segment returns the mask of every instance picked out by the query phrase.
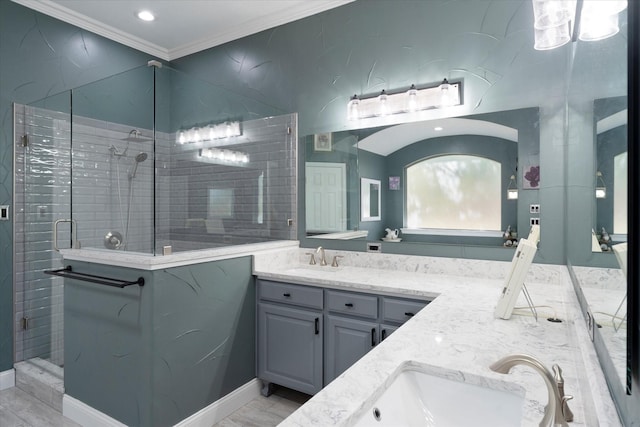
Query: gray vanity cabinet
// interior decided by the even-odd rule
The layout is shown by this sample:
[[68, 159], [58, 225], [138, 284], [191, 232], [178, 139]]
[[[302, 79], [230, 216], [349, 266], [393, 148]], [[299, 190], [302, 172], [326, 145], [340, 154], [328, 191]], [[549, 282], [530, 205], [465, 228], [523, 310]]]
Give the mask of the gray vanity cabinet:
[[324, 380], [326, 385], [342, 373], [424, 307], [429, 301], [410, 300], [344, 291], [330, 290], [325, 290], [325, 322], [325, 331]]
[[326, 385], [347, 369], [373, 348], [378, 343], [380, 327], [377, 323], [369, 322], [337, 316], [326, 315], [325, 338], [325, 383]]
[[270, 395], [272, 382], [309, 394], [315, 394], [323, 387], [322, 371], [323, 347], [323, 321], [322, 310], [323, 304], [322, 289], [260, 280], [258, 284], [258, 370], [258, 378], [264, 381], [263, 395]]
[[266, 396], [271, 393], [271, 382], [309, 394], [314, 394], [342, 373], [424, 307], [430, 301], [406, 299], [292, 284], [258, 279], [257, 354], [258, 377], [264, 384], [262, 393]]

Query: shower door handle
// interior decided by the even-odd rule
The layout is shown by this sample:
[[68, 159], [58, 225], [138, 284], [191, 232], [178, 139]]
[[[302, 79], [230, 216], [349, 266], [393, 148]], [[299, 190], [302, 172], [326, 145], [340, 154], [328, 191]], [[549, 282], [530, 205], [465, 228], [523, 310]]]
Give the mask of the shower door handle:
[[59, 219], [54, 222], [53, 231], [53, 243], [55, 251], [59, 252], [60, 250], [57, 244], [58, 226], [59, 223], [71, 223], [71, 249], [73, 249], [77, 246], [76, 241], [76, 237], [77, 230], [76, 225], [76, 221], [72, 219]]

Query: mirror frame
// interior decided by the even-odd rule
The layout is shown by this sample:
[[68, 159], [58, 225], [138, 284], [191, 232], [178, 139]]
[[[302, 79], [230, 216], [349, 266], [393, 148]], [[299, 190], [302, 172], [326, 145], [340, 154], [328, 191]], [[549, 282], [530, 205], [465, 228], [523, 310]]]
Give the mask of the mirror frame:
[[[361, 178], [360, 182], [361, 184], [361, 190], [360, 207], [361, 215], [360, 220], [366, 222], [377, 221], [381, 221], [381, 200], [382, 192], [380, 180], [365, 178]], [[371, 216], [371, 194], [370, 190], [373, 185], [378, 185], [377, 209], [378, 215], [376, 216]], [[367, 208], [368, 212], [365, 211]]]

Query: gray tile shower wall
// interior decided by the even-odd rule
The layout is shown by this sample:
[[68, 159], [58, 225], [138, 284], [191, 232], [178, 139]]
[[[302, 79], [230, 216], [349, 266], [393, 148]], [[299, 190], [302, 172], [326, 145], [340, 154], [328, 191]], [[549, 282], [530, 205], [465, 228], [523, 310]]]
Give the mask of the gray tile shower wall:
[[[61, 364], [64, 358], [63, 347], [62, 280], [43, 275], [42, 270], [61, 267], [61, 257], [53, 249], [52, 223], [57, 218], [68, 218], [70, 210], [69, 195], [66, 191], [70, 177], [68, 159], [69, 124], [66, 115], [54, 112], [43, 114], [43, 110], [15, 105], [15, 195], [16, 205], [14, 221], [14, 232], [15, 252], [14, 259], [15, 291], [14, 328], [16, 332], [15, 343], [15, 357], [17, 361], [38, 357], [49, 359], [55, 364]], [[22, 137], [25, 133], [29, 135], [28, 145], [24, 145]]]

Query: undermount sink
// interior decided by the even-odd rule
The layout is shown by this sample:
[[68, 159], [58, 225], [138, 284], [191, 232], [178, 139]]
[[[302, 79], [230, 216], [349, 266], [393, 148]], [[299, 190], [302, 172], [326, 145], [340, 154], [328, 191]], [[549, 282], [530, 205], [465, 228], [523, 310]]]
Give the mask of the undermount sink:
[[425, 372], [414, 367], [404, 367], [387, 388], [369, 405], [352, 419], [351, 425], [358, 427], [377, 427], [392, 426], [396, 427], [429, 426], [474, 426], [510, 427], [521, 426], [524, 400], [524, 390], [516, 387], [511, 391], [498, 390], [490, 387], [488, 381], [474, 381], [483, 385], [464, 382]]

